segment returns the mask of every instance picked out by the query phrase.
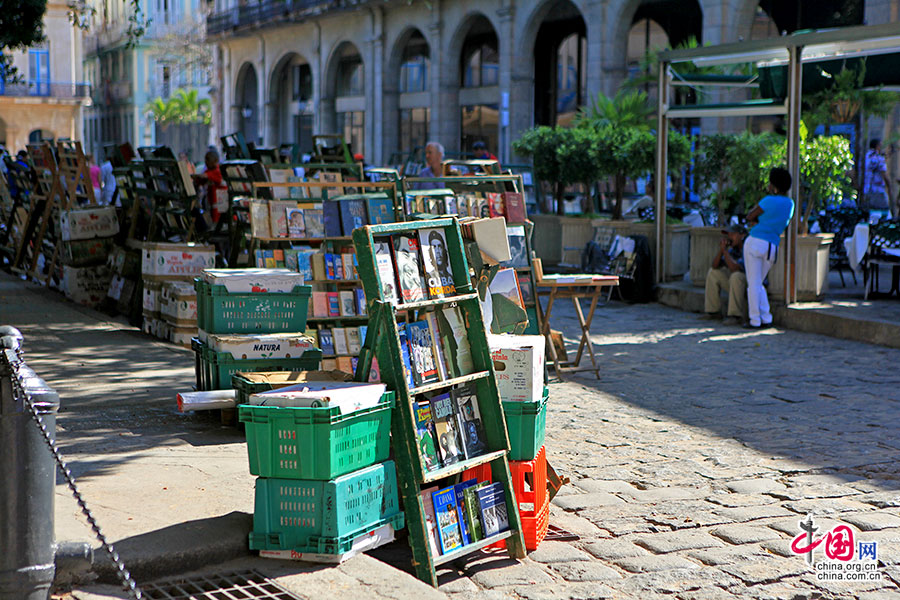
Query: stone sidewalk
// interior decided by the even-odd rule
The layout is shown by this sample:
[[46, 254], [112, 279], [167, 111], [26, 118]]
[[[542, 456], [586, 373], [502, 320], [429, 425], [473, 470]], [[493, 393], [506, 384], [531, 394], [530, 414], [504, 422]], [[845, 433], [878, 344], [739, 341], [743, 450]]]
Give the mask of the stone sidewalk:
[[[174, 408], [174, 391], [191, 385], [191, 353], [155, 341], [118, 322], [66, 303], [57, 295], [0, 275], [0, 320], [24, 330], [28, 362], [64, 396], [58, 438], [87, 499], [111, 539], [138, 559], [141, 551], [165, 550], [183, 570], [204, 562], [217, 569], [257, 568], [303, 598], [330, 597], [494, 599], [612, 598], [700, 600], [724, 598], [899, 598], [900, 566], [900, 372], [900, 350], [779, 329], [754, 332], [697, 321], [694, 315], [657, 305], [612, 305], [598, 310], [592, 327], [603, 367], [601, 381], [581, 376], [551, 386], [547, 436], [547, 455], [556, 469], [572, 479], [551, 504], [551, 523], [581, 536], [575, 542], [546, 542], [519, 564], [498, 553], [469, 556], [440, 571], [441, 589], [433, 590], [409, 577], [409, 551], [403, 540], [335, 568], [269, 561], [229, 553], [241, 548], [252, 509], [252, 485], [241, 434], [202, 415], [179, 415]], [[849, 525], [857, 542], [876, 542], [877, 559], [862, 581], [823, 581], [790, 546], [807, 514], [812, 514], [820, 537], [837, 525]], [[57, 495], [57, 538], [90, 540], [89, 532], [62, 486]], [[555, 325], [573, 339], [578, 331], [573, 312], [564, 303], [554, 310]], [[78, 598], [119, 597], [114, 588], [81, 586], [72, 594]], [[816, 563], [838, 564], [825, 557], [824, 544], [815, 551]]]

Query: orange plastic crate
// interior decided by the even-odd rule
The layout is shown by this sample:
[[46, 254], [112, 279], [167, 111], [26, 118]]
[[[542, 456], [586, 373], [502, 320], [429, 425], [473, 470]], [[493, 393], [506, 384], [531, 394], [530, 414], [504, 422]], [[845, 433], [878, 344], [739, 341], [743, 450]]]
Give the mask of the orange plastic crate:
[[[549, 523], [549, 498], [547, 492], [547, 464], [545, 447], [542, 446], [532, 461], [508, 461], [521, 521], [526, 550], [534, 551], [547, 534]], [[492, 481], [490, 464], [486, 464], [464, 471], [462, 481], [474, 478], [480, 481]], [[505, 548], [505, 541], [501, 541], [489, 547]]]

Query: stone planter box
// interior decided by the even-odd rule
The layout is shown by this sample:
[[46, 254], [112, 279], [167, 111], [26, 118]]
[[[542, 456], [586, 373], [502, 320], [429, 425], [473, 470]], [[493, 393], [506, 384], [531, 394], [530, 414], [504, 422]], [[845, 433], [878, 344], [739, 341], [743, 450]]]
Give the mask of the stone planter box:
[[690, 278], [692, 285], [699, 287], [705, 287], [705, 281], [706, 275], [719, 248], [723, 227], [692, 227], [690, 235]]
[[[829, 252], [834, 234], [798, 235], [796, 266], [797, 288], [797, 301], [816, 301], [822, 299], [828, 288]], [[768, 291], [770, 301], [781, 301], [784, 297], [784, 267], [785, 255], [784, 236], [782, 236], [777, 259], [770, 272]]]
[[[671, 224], [666, 226], [666, 272], [664, 276], [664, 281], [674, 281], [681, 280], [690, 269], [690, 257], [692, 228], [685, 224]], [[656, 223], [643, 223], [628, 221], [606, 221], [598, 220], [596, 225], [605, 225], [615, 228], [622, 235], [642, 235], [648, 238], [652, 260], [655, 266], [656, 238]]]
[[593, 237], [595, 224], [607, 222], [601, 220], [576, 217], [543, 214], [532, 215], [528, 218], [533, 221], [535, 226], [532, 242], [537, 257], [541, 258], [544, 265], [557, 265], [561, 263], [580, 265], [581, 261], [581, 253], [586, 245]]

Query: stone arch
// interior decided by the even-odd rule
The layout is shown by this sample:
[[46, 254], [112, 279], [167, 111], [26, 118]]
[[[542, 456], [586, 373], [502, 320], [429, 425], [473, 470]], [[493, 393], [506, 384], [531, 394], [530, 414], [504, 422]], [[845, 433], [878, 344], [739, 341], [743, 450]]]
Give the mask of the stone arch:
[[492, 19], [488, 14], [480, 11], [472, 11], [463, 16], [447, 43], [445, 56], [448, 62], [445, 66], [442, 82], [449, 83], [455, 87], [459, 87], [460, 78], [461, 54], [466, 40], [473, 28], [481, 22], [485, 22], [490, 26], [498, 40], [498, 51], [499, 49], [499, 24]]
[[259, 120], [260, 109], [258, 95], [259, 82], [256, 69], [251, 62], [247, 61], [240, 66], [236, 80], [234, 98], [234, 105], [237, 115], [236, 121], [239, 125], [238, 130], [243, 133], [246, 141], [258, 143], [260, 137]]
[[297, 52], [289, 51], [281, 56], [270, 72], [269, 79], [266, 116], [267, 120], [267, 139], [273, 144], [282, 144], [299, 143], [303, 152], [312, 151], [312, 108], [313, 70], [308, 60]]
[[340, 68], [341, 58], [351, 52], [353, 52], [360, 57], [364, 71], [366, 67], [363, 55], [356, 44], [348, 40], [343, 40], [336, 43], [330, 54], [326, 64], [323, 85], [324, 95], [331, 98], [335, 98], [338, 94], [338, 77]]
[[357, 45], [346, 39], [335, 44], [327, 60], [325, 71], [321, 84], [323, 92], [319, 105], [321, 119], [322, 133], [342, 133], [353, 154], [365, 152], [365, 132], [373, 115], [366, 115], [366, 66], [363, 54]]
[[[418, 35], [422, 37], [427, 45], [428, 49], [429, 58], [433, 58], [431, 50], [433, 45], [431, 41], [420, 28], [410, 24], [397, 37], [394, 42], [389, 53], [386, 68], [387, 78], [385, 82], [385, 90], [390, 91], [399, 91], [399, 71], [402, 65], [404, 51], [411, 40]], [[431, 88], [426, 83], [426, 90]], [[433, 74], [429, 73], [429, 80]], [[433, 73], [433, 66], [431, 70]]]
[[[416, 146], [423, 147], [431, 131], [432, 101], [433, 79], [439, 71], [436, 67], [437, 59], [432, 51], [433, 43], [418, 26], [408, 25], [399, 34], [389, 48], [386, 59], [383, 92], [383, 148], [386, 158], [394, 152], [403, 153], [413, 150]], [[427, 57], [424, 66], [424, 73], [416, 67], [421, 65], [421, 61], [412, 61], [412, 57], [421, 54]], [[411, 61], [407, 70], [407, 59]], [[412, 54], [407, 54], [408, 48]]]

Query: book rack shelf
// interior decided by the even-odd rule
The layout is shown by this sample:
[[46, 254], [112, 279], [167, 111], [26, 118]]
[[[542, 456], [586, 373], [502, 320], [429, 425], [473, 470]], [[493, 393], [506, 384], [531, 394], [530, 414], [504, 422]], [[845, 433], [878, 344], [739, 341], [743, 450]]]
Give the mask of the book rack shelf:
[[[436, 567], [506, 538], [509, 555], [517, 559], [525, 555], [520, 519], [512, 485], [507, 458], [509, 443], [479, 301], [471, 283], [458, 220], [451, 218], [369, 226], [354, 230], [353, 237], [358, 259], [358, 267], [369, 307], [369, 324], [356, 373], [357, 380], [366, 380], [374, 357], [378, 360], [382, 383], [397, 394], [397, 405], [392, 416], [392, 441], [400, 486], [403, 495], [414, 565], [418, 578], [437, 587]], [[500, 483], [504, 492], [509, 526], [507, 530], [442, 554], [432, 547], [422, 494], [424, 488], [441, 481], [453, 483], [465, 469], [490, 464], [493, 481]], [[420, 447], [413, 402], [432, 392], [444, 392], [465, 383], [473, 390], [484, 431], [483, 450], [469, 457], [468, 450], [460, 461], [429, 469]], [[455, 291], [444, 297], [400, 304], [386, 293], [385, 284], [395, 285], [383, 280], [384, 260], [379, 264], [378, 249], [386, 241], [392, 243], [391, 236], [416, 234], [425, 229], [443, 231]], [[465, 327], [454, 336], [442, 336], [441, 344], [450, 343], [447, 337], [466, 341], [471, 355], [471, 369], [466, 373], [423, 383], [415, 380], [412, 385], [407, 376], [399, 322], [405, 314], [407, 323], [427, 318], [430, 310], [458, 309]]]
[[[328, 182], [324, 181], [255, 182], [250, 183], [255, 203], [260, 195], [268, 199], [269, 209], [285, 211], [279, 203], [294, 204], [304, 210], [312, 209], [321, 212], [325, 229], [326, 203], [334, 204], [334, 218], [339, 218], [341, 222], [329, 226], [333, 235], [317, 235], [310, 237], [279, 237], [273, 235], [271, 227], [267, 227], [269, 235], [260, 236], [251, 223], [250, 258], [254, 258], [257, 250], [289, 254], [295, 245], [308, 256], [298, 258], [297, 265], [285, 255], [285, 264], [261, 265], [293, 268], [305, 273], [306, 283], [313, 286], [313, 298], [309, 305], [308, 332], [316, 337], [319, 346], [323, 351], [323, 369], [335, 368], [353, 374], [369, 317], [361, 280], [343, 264], [354, 251], [350, 230], [354, 222], [345, 218], [341, 211], [353, 201], [362, 208], [363, 224], [376, 217], [380, 220], [396, 220], [396, 182], [369, 183], [356, 181]], [[339, 256], [342, 273], [330, 271], [336, 261]], [[321, 254], [325, 257], [320, 261], [313, 260], [312, 254]], [[327, 314], [321, 311], [323, 295]], [[250, 219], [254, 218], [254, 209], [250, 208]], [[384, 209], [378, 213], [376, 206]], [[356, 193], [343, 194], [348, 190]]]
[[[403, 194], [397, 209], [403, 213], [403, 221], [419, 218], [429, 218], [433, 215], [473, 216], [470, 203], [460, 200], [465, 197], [476, 197], [484, 200], [478, 217], [494, 216], [486, 197], [490, 194], [500, 194], [507, 192], [523, 194], [524, 187], [522, 175], [479, 175], [435, 178], [407, 178], [403, 180]], [[517, 243], [524, 243], [524, 251], [518, 253], [519, 261], [514, 257], [510, 266], [516, 270], [524, 308], [528, 316], [528, 326], [520, 333], [536, 335], [541, 331], [540, 314], [537, 307], [536, 278], [531, 262], [533, 225], [530, 221], [518, 219], [506, 219], [511, 248]], [[424, 185], [440, 184], [443, 189], [417, 189]], [[483, 274], [476, 273], [476, 278]], [[524, 234], [523, 241], [520, 234]]]

